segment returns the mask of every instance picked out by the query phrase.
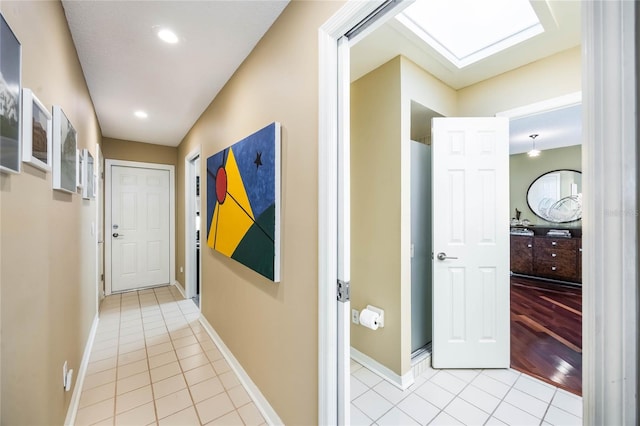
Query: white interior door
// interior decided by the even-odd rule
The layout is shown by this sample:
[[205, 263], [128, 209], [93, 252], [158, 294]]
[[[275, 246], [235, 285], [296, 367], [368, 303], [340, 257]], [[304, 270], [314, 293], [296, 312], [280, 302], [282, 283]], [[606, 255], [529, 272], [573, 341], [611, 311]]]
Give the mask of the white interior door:
[[433, 183], [433, 245], [434, 255], [433, 276], [434, 317], [432, 362], [434, 368], [508, 368], [510, 361], [509, 211], [508, 136], [508, 119], [503, 117], [493, 118], [434, 118], [432, 123]]
[[107, 238], [111, 238], [111, 289], [115, 292], [166, 284], [170, 284], [170, 172], [166, 170], [149, 169], [113, 165], [111, 171], [111, 221]]

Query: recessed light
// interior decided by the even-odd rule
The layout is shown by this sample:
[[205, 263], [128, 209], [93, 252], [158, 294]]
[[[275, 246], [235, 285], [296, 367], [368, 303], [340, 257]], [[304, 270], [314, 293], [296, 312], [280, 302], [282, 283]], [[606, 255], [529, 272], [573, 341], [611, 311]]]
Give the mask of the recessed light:
[[145, 111], [139, 110], [137, 111], [135, 111], [134, 114], [137, 118], [144, 119], [145, 119], [149, 116], [148, 115]]
[[177, 36], [174, 32], [170, 30], [165, 28], [166, 29], [161, 29], [157, 32], [157, 36], [162, 40], [167, 43], [172, 44], [176, 44], [179, 40]]

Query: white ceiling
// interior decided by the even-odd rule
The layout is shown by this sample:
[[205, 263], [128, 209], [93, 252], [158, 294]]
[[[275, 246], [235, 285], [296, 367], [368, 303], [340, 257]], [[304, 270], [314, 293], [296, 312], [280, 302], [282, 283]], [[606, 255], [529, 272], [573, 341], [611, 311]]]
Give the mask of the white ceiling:
[[[173, 146], [177, 146], [197, 119], [211, 102], [286, 6], [289, 0], [229, 1], [92, 1], [62, 0], [66, 16], [103, 134], [107, 137]], [[158, 27], [168, 27], [177, 34], [180, 40], [174, 46], [158, 40], [154, 28]], [[133, 114], [137, 109], [148, 112], [148, 119], [138, 119]]]
[[[402, 55], [410, 59], [449, 86], [457, 90], [562, 51], [579, 45], [581, 38], [580, 2], [559, 0], [532, 0], [531, 4], [538, 15], [545, 29], [544, 33], [469, 66], [459, 69], [426, 44], [394, 18], [354, 45], [351, 50], [351, 81], [355, 80], [397, 56]], [[510, 153], [526, 152], [532, 146], [528, 135], [535, 133], [539, 134], [535, 145], [541, 150], [581, 144], [581, 125], [580, 106], [565, 109], [557, 109], [547, 113], [528, 116], [510, 121], [511, 133]]]
[[[173, 146], [177, 146], [197, 119], [211, 102], [286, 6], [289, 0], [122, 1], [62, 0], [68, 22], [104, 136], [113, 138]], [[351, 74], [353, 81], [401, 53], [453, 88], [459, 89], [577, 45], [580, 41], [580, 2], [557, 0], [531, 0], [547, 31], [541, 35], [460, 70], [451, 64], [393, 18], [351, 49]], [[180, 40], [175, 46], [164, 43], [157, 38], [154, 28], [169, 27], [177, 33]], [[138, 119], [132, 114], [137, 110], [145, 110], [149, 116], [145, 119]], [[568, 124], [556, 119], [557, 131], [544, 133], [562, 134], [559, 128]], [[550, 119], [543, 123], [550, 126]], [[550, 136], [544, 142], [552, 142]]]

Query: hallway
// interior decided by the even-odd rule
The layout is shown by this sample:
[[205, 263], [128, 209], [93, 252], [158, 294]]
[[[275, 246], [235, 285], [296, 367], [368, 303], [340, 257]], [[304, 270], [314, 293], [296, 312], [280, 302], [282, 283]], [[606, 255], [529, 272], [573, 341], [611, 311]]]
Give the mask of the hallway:
[[171, 286], [108, 296], [101, 305], [99, 323], [84, 383], [75, 425], [182, 425], [260, 425], [266, 422], [222, 354], [199, 322], [200, 313], [192, 300], [185, 300], [175, 287]]

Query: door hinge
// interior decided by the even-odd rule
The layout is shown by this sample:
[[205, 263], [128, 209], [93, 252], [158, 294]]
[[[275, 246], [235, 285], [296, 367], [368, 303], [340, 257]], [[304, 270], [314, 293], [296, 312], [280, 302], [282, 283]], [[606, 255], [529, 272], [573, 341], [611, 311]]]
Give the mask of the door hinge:
[[350, 282], [346, 281], [338, 280], [337, 283], [337, 300], [340, 302], [346, 302], [350, 301]]
[[104, 274], [101, 274], [100, 279], [102, 281], [104, 281]]

